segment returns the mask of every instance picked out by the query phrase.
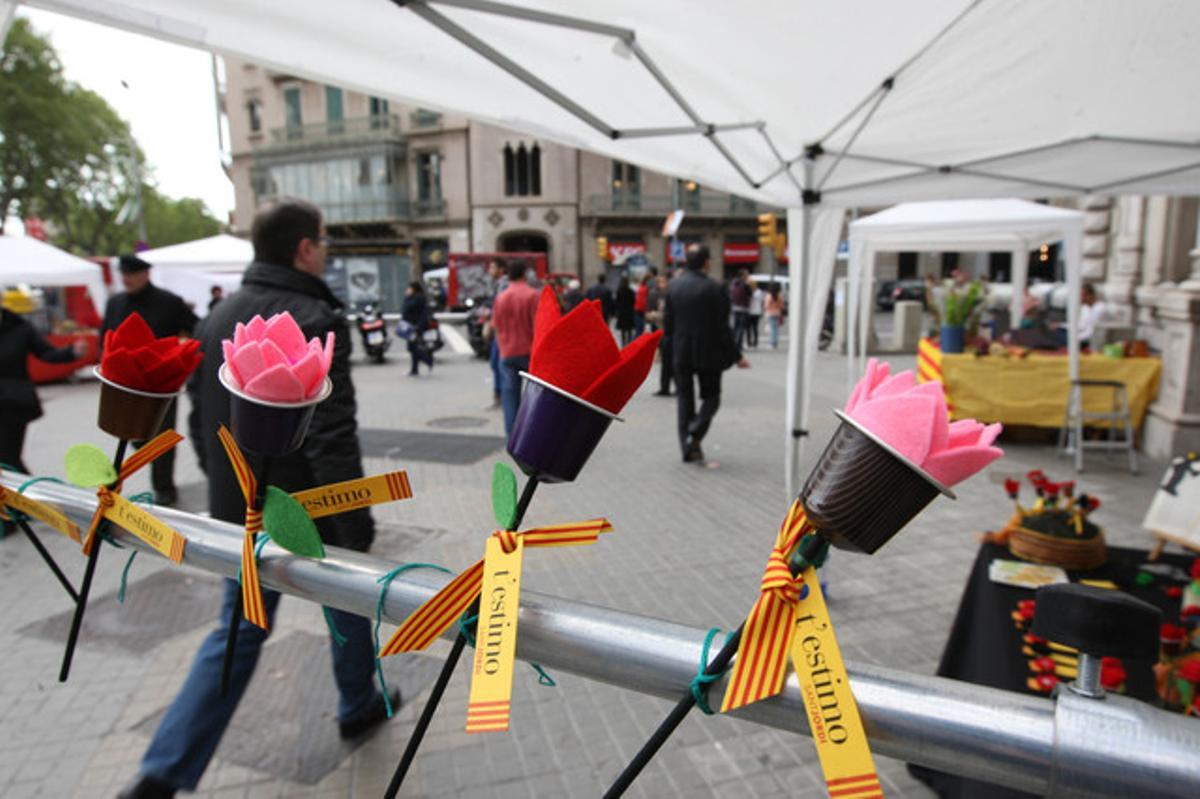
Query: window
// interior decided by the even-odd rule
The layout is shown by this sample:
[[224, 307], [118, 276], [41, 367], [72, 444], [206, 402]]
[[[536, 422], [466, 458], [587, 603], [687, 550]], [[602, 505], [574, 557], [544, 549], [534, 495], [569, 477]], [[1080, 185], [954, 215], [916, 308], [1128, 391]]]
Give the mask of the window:
[[260, 133], [262, 130], [262, 101], [256, 98], [248, 101], [246, 107], [249, 123], [249, 129], [251, 133]]
[[291, 87], [284, 90], [285, 114], [285, 124], [289, 132], [289, 138], [299, 137], [302, 124], [301, 99], [301, 91], [299, 87]]
[[417, 198], [421, 201], [439, 201], [441, 197], [441, 155], [436, 152], [423, 152], [417, 154]]
[[370, 125], [372, 129], [380, 129], [388, 127], [389, 102], [385, 99], [376, 97], [369, 97], [369, 109]]
[[540, 146], [535, 142], [530, 149], [522, 141], [515, 150], [511, 144], [506, 144], [503, 151], [505, 191], [505, 196], [541, 196]]
[[612, 164], [612, 193], [614, 210], [638, 210], [640, 206], [640, 170], [637, 166], [614, 160]]
[[684, 210], [693, 211], [699, 211], [701, 207], [701, 191], [700, 186], [696, 181], [690, 180], [677, 180], [678, 189], [679, 207]]
[[344, 117], [344, 101], [342, 89], [326, 85], [326, 117], [329, 124], [329, 130], [330, 134], [342, 133], [344, 129], [343, 121]]

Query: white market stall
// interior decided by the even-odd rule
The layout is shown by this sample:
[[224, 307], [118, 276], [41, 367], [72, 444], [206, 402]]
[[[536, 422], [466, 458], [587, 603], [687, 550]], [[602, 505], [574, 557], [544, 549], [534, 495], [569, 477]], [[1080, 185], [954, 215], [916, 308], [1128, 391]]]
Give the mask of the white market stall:
[[7, 287], [22, 284], [59, 287], [74, 286], [84, 286], [98, 312], [102, 315], [108, 295], [104, 283], [101, 267], [97, 264], [79, 257], [32, 237], [0, 235], [0, 284]]
[[1021, 320], [1024, 289], [1028, 278], [1028, 253], [1044, 244], [1062, 243], [1068, 291], [1067, 309], [1070, 379], [1078, 379], [1079, 361], [1078, 323], [1080, 302], [1083, 213], [1015, 199], [998, 199], [904, 203], [850, 223], [847, 325], [849, 357], [847, 375], [854, 375], [862, 368], [866, 350], [868, 314], [859, 312], [870, 304], [875, 255], [884, 251], [1011, 252], [1012, 261], [1012, 294], [1010, 310], [1013, 326]]
[[138, 256], [153, 265], [152, 278], [154, 283], [179, 295], [193, 307], [198, 316], [206, 315], [212, 287], [220, 286], [226, 295], [239, 288], [244, 269], [253, 260], [253, 247], [248, 241], [226, 234], [219, 235], [145, 251]]
[[[1186, 0], [1134, 3], [1123, 0], [952, 0], [702, 3], [679, 0], [525, 0], [512, 4], [475, 0], [344, 0], [333, 14], [327, 2], [254, 0], [195, 3], [188, 0], [35, 0], [32, 5], [250, 60], [275, 70], [431, 109], [456, 112], [789, 209], [791, 305], [797, 324], [823, 310], [841, 216], [836, 209], [923, 199], [1062, 196], [1092, 193], [1200, 194], [1200, 108], [1191, 76], [1200, 74], [1200, 4]], [[798, 447], [807, 416], [807, 379], [813, 347], [796, 335], [789, 349], [787, 491], [794, 493]], [[15, 0], [0, 0], [0, 27], [11, 15]]]

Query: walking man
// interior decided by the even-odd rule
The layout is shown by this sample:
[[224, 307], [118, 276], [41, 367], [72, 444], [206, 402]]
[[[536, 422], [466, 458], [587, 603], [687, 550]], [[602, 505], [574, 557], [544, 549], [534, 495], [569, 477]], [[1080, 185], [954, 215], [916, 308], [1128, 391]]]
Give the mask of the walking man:
[[[150, 279], [151, 264], [133, 255], [122, 255], [119, 259], [119, 271], [125, 291], [112, 296], [107, 302], [99, 337], [102, 348], [106, 331], [115, 329], [134, 312], [140, 314], [157, 338], [192, 334], [197, 322], [197, 316], [178, 295], [153, 285]], [[172, 448], [151, 463], [151, 481], [156, 505], [171, 506], [178, 502], [178, 493], [174, 480], [175, 452]], [[177, 422], [177, 402], [171, 401], [158, 433], [175, 427]], [[146, 442], [134, 442], [137, 447]]]
[[[677, 386], [677, 419], [682, 458], [685, 463], [704, 463], [704, 456], [701, 444], [720, 405], [722, 371], [735, 364], [741, 369], [750, 366], [736, 345], [729, 323], [730, 301], [727, 292], [705, 274], [709, 266], [709, 250], [705, 245], [689, 247], [685, 271], [669, 283], [664, 310], [664, 334], [671, 338], [674, 360], [674, 375]], [[701, 403], [698, 413], [694, 405], [697, 383]]]
[[[284, 199], [259, 211], [251, 227], [256, 260], [245, 270], [241, 289], [223, 300], [200, 325], [205, 359], [190, 381], [189, 391], [198, 410], [191, 418], [197, 425], [190, 431], [209, 479], [209, 509], [214, 518], [241, 525], [246, 508], [235, 475], [217, 438], [218, 424], [230, 424], [230, 397], [216, 376], [223, 359], [221, 340], [232, 337], [236, 323], [289, 310], [308, 338], [336, 334], [331, 370], [332, 395], [317, 405], [305, 443], [297, 452], [272, 459], [270, 484], [290, 492], [363, 476], [357, 431], [355, 389], [350, 376], [351, 341], [341, 306], [322, 279], [327, 255], [327, 241], [319, 209], [305, 202]], [[143, 758], [138, 780], [119, 795], [123, 799], [157, 799], [196, 788], [224, 733], [251, 678], [268, 633], [241, 618], [228, 696], [222, 697], [220, 687], [228, 620], [241, 588], [235, 580], [226, 580], [223, 606], [217, 626], [202, 643], [183, 686], [162, 719]], [[337, 717], [341, 738], [354, 738], [386, 719], [385, 700], [374, 684], [374, 652], [370, 622], [363, 617], [330, 608], [331, 617], [344, 642], [331, 644], [334, 677], [339, 693]], [[375, 527], [369, 509], [362, 509], [314, 520], [325, 543], [365, 553], [371, 545]], [[280, 596], [277, 591], [263, 590], [264, 604], [272, 627]]]
[[521, 261], [513, 261], [508, 268], [508, 286], [497, 297], [493, 306], [492, 318], [500, 359], [500, 386], [506, 436], [510, 433], [517, 413], [521, 394], [521, 384], [520, 371], [528, 370], [533, 337], [534, 323], [539, 294], [527, 281], [527, 265]]

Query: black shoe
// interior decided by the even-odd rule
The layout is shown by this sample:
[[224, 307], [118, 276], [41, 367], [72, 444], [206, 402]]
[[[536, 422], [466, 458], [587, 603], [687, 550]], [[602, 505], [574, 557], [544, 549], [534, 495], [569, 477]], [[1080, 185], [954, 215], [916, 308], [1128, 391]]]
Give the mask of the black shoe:
[[173, 487], [166, 490], [154, 492], [155, 504], [164, 507], [175, 507], [178, 503], [179, 497], [177, 489]]
[[[354, 717], [343, 721], [339, 721], [339, 733], [341, 738], [345, 740], [357, 738], [388, 719], [387, 708], [382, 695], [378, 695], [374, 703]], [[393, 714], [398, 710], [401, 704], [401, 697], [399, 689], [394, 689], [390, 694], [391, 703]]]
[[664, 390], [660, 390], [653, 393], [654, 396], [674, 396], [673, 392]]
[[173, 799], [177, 790], [165, 782], [153, 777], [143, 775], [138, 777], [135, 781], [120, 791], [117, 795], [117, 799]]
[[696, 463], [704, 461], [704, 455], [698, 441], [689, 441], [685, 450], [683, 457], [683, 462], [688, 463]]

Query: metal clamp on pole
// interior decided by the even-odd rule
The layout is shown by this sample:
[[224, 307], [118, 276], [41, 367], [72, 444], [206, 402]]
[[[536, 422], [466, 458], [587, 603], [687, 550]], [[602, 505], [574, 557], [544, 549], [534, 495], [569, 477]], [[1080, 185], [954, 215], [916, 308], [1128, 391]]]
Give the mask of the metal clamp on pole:
[[[1063, 695], [1056, 704], [1043, 698], [878, 667], [848, 664], [855, 695], [875, 753], [1036, 794], [1109, 796], [1162, 795], [1200, 796], [1200, 723], [1117, 696], [1101, 701]], [[636, 692], [667, 698], [677, 698], [692, 682], [707, 630], [523, 590], [517, 657]], [[259, 568], [262, 585], [321, 604], [372, 617], [378, 600], [378, 579], [398, 565], [383, 559], [330, 547], [322, 561], [293, 556], [270, 544], [263, 552]], [[154, 512], [188, 539], [183, 564], [228, 578], [238, 574], [243, 530], [238, 526], [161, 507]], [[803, 698], [795, 680], [789, 680], [782, 694], [737, 710], [733, 715], [749, 721], [808, 735]], [[447, 577], [424, 571], [404, 574], [392, 581], [382, 613], [388, 622], [399, 623], [447, 582]], [[53, 503], [71, 518], [85, 524], [95, 510], [95, 495], [71, 486], [41, 483], [28, 489], [29, 496]], [[134, 536], [113, 527], [121, 544], [151, 551]], [[16, 476], [5, 473], [0, 480], [9, 489], [20, 483]], [[716, 696], [725, 692], [726, 677], [711, 686]]]

